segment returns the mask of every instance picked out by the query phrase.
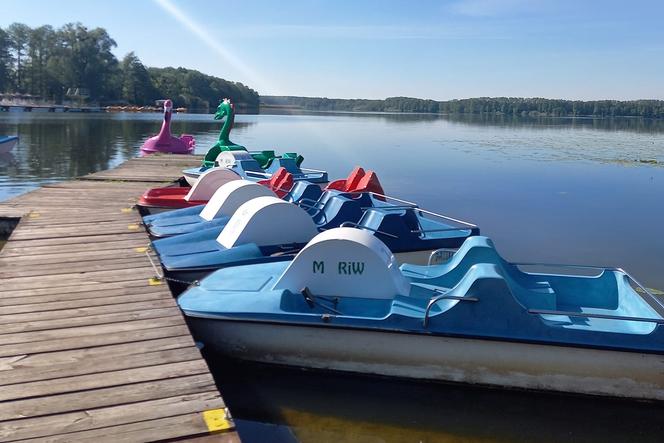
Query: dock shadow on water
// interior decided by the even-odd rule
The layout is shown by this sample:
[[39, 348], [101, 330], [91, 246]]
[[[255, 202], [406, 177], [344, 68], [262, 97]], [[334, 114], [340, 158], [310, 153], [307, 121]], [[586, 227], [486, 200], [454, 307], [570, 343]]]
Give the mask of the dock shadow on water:
[[282, 443], [299, 441], [305, 443], [359, 442], [366, 443], [443, 442], [556, 442], [563, 441], [586, 442], [661, 442], [664, 436], [664, 405], [611, 399], [473, 387], [466, 385], [408, 381], [331, 372], [302, 370], [230, 360], [208, 351], [206, 357], [227, 404], [232, 412], [242, 439], [248, 443], [268, 441]]

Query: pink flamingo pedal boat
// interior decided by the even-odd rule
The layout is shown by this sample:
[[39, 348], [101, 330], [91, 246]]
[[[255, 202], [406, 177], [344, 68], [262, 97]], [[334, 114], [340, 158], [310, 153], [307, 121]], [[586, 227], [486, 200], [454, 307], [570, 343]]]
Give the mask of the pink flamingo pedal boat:
[[164, 100], [164, 118], [161, 129], [158, 135], [150, 138], [141, 146], [141, 153], [144, 155], [159, 152], [163, 153], [184, 154], [190, 154], [194, 151], [195, 145], [195, 141], [193, 136], [184, 134], [179, 137], [171, 136], [170, 126], [172, 115], [172, 109], [173, 105], [171, 99]]

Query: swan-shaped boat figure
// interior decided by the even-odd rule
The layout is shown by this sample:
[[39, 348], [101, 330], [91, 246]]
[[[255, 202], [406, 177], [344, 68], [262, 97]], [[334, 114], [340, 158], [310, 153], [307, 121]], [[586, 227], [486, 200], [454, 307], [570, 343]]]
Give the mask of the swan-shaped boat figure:
[[197, 340], [231, 357], [281, 365], [503, 387], [664, 401], [664, 306], [631, 276], [619, 268], [596, 268], [599, 273], [591, 276], [524, 272], [525, 264], [509, 263], [501, 257], [488, 237], [470, 236], [456, 253], [441, 264], [427, 266], [399, 265], [389, 248], [368, 230], [343, 227], [319, 233], [292, 260], [244, 265], [216, 271], [177, 299]]
[[151, 154], [156, 152], [178, 154], [191, 154], [195, 148], [195, 141], [193, 136], [184, 134], [177, 138], [171, 134], [170, 127], [172, 116], [173, 105], [171, 99], [166, 99], [163, 104], [164, 110], [164, 115], [162, 125], [159, 134], [146, 140], [141, 149], [141, 154]]

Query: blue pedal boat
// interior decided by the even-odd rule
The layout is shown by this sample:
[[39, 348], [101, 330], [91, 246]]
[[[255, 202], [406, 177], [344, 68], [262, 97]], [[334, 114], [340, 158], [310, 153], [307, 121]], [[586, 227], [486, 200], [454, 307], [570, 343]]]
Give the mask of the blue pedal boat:
[[337, 227], [317, 235], [293, 260], [247, 265], [216, 271], [177, 299], [197, 340], [231, 357], [290, 366], [502, 387], [664, 401], [664, 306], [625, 271], [615, 268], [595, 268], [600, 273], [592, 276], [524, 272], [521, 265], [503, 260], [487, 237], [469, 237], [458, 251], [442, 264], [429, 266], [401, 265], [385, 245], [367, 230]]
[[[329, 181], [327, 172], [319, 170], [304, 168], [300, 168], [301, 157], [287, 156], [274, 156], [267, 164], [265, 168], [262, 168], [260, 163], [253, 157], [265, 151], [254, 152], [240, 151], [222, 151], [215, 162], [216, 167], [225, 167], [231, 169], [240, 175], [244, 179], [257, 181], [268, 178], [281, 167], [285, 168], [288, 172], [292, 174], [295, 181], [304, 180], [314, 183], [326, 183]], [[201, 174], [212, 168], [209, 166], [200, 166], [202, 167], [189, 168], [182, 171], [185, 180], [192, 186], [196, 183]]]
[[[356, 226], [369, 231], [387, 244], [389, 248], [405, 261], [427, 262], [432, 251], [442, 248], [458, 248], [468, 236], [479, 235], [479, 228], [472, 224], [420, 209], [416, 205], [392, 204], [387, 201], [390, 197], [373, 195], [368, 192], [353, 196], [337, 191], [325, 191], [319, 200], [308, 205], [302, 202], [298, 205], [271, 196], [255, 198], [239, 206], [224, 225], [203, 229], [190, 233], [154, 241], [152, 246], [159, 256], [172, 290], [177, 295], [187, 288], [187, 282], [191, 283], [220, 268], [253, 263], [289, 260], [309, 241], [321, 231], [342, 226]], [[451, 221], [462, 226], [452, 226]], [[309, 212], [300, 206], [304, 204]]]
[[[215, 192], [206, 205], [180, 209], [144, 217], [143, 222], [152, 238], [163, 238], [200, 231], [204, 229], [216, 227], [223, 228], [237, 208], [243, 203], [259, 196], [277, 196], [274, 192], [265, 186], [246, 180], [237, 180], [223, 185]], [[319, 185], [305, 181], [299, 181], [294, 183], [292, 188], [286, 192], [283, 198], [285, 201], [298, 203], [318, 200], [323, 192]]]

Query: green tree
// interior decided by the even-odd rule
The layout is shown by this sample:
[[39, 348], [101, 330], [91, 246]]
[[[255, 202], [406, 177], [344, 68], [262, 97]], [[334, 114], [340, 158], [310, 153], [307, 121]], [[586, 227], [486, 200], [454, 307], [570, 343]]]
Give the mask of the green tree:
[[130, 103], [144, 105], [154, 99], [155, 93], [155, 89], [148, 71], [133, 51], [125, 56], [121, 62], [122, 80], [122, 99]]
[[15, 69], [14, 73], [15, 77], [15, 87], [16, 91], [23, 92], [24, 64], [24, 58], [28, 44], [31, 30], [27, 25], [20, 23], [13, 23], [7, 28], [7, 33], [9, 37], [10, 47], [10, 51], [15, 61]]

